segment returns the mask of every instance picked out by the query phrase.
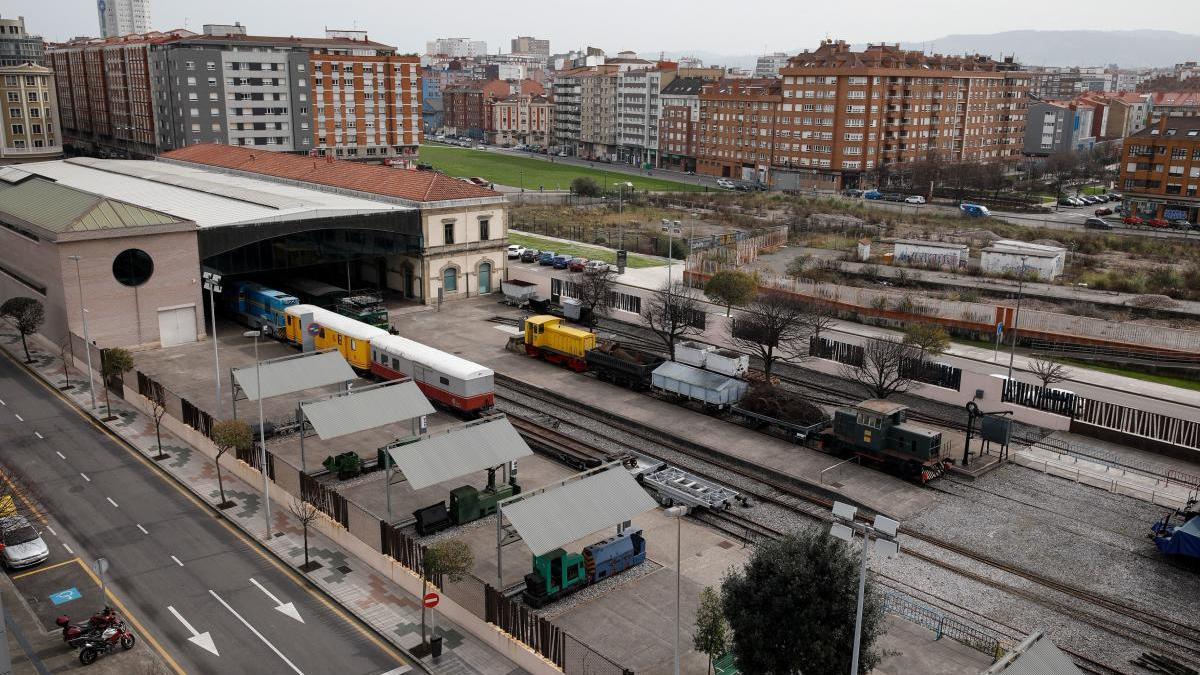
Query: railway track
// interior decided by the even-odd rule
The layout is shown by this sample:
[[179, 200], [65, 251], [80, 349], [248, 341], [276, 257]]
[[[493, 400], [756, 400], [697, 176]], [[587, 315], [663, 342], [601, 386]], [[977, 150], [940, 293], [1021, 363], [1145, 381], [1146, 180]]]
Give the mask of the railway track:
[[[911, 530], [902, 530], [901, 534], [940, 550], [944, 555], [934, 555], [907, 545], [906, 554], [956, 574], [1018, 596], [1085, 624], [1123, 638], [1152, 651], [1160, 651], [1170, 646], [1169, 655], [1188, 663], [1200, 659], [1200, 629], [1154, 613], [971, 550], [935, 536]], [[591, 419], [619, 432], [739, 476], [756, 485], [752, 490], [736, 486], [742, 494], [824, 522], [831, 520], [829, 509], [834, 497], [848, 501], [817, 486], [754, 464], [720, 451], [693, 443], [581, 402], [571, 401], [537, 387], [497, 374], [497, 396], [504, 400], [504, 389], [538, 400], [539, 414], [551, 416], [550, 410], [557, 408]], [[771, 528], [734, 512], [718, 512], [710, 524], [742, 540], [772, 536]], [[1044, 593], [997, 580], [999, 574], [1014, 577], [1069, 598], [1068, 602], [1053, 600]], [[1122, 673], [1110, 666], [1076, 655], [1094, 673]], [[965, 559], [966, 565], [948, 561], [945, 554]], [[871, 509], [859, 506], [864, 519], [872, 517]], [[980, 566], [990, 569], [987, 574], [967, 567]], [[1102, 612], [1110, 612], [1122, 620], [1104, 616]], [[639, 448], [639, 452], [651, 455], [655, 453]], [[613, 437], [615, 443], [626, 442]]]

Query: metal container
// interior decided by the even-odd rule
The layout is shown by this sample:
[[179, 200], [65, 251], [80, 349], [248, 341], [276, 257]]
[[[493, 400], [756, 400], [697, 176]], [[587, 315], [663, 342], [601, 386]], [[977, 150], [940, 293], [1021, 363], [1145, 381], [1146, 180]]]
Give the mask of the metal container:
[[749, 368], [749, 355], [726, 349], [714, 349], [708, 352], [703, 367], [708, 370], [732, 377], [740, 377], [745, 375]]
[[677, 362], [667, 362], [658, 367], [652, 374], [652, 389], [670, 393], [720, 409], [737, 403], [744, 396], [748, 385], [742, 381]]
[[708, 354], [716, 348], [712, 346], [690, 341], [685, 341], [677, 344], [675, 348], [675, 360], [681, 363], [701, 368], [705, 367]]
[[502, 289], [506, 303], [513, 306], [522, 307], [536, 296], [537, 283], [519, 280], [502, 281]]

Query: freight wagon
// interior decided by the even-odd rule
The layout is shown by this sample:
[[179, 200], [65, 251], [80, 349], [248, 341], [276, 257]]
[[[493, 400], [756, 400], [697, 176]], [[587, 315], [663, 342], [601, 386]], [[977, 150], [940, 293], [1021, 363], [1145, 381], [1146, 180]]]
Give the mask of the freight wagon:
[[596, 373], [598, 379], [636, 390], [644, 390], [650, 388], [653, 371], [665, 361], [662, 356], [620, 345], [616, 342], [606, 342], [585, 353], [585, 361], [589, 369]]
[[627, 529], [612, 537], [585, 547], [582, 554], [568, 553], [559, 548], [533, 558], [531, 572], [525, 576], [526, 589], [522, 592], [524, 600], [533, 608], [540, 608], [556, 600], [644, 562], [646, 557], [646, 547], [641, 528]]
[[722, 410], [740, 401], [748, 386], [746, 382], [681, 363], [669, 361], [657, 367], [652, 374], [652, 389], [684, 399], [701, 403], [708, 410]]

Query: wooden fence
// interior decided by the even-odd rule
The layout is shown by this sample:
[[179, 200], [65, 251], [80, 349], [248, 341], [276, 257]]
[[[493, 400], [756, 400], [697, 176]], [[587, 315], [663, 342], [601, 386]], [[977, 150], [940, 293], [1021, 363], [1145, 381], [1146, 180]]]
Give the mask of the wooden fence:
[[346, 498], [335, 490], [326, 486], [311, 476], [302, 472], [300, 475], [301, 499], [315, 506], [344, 528], [349, 528], [349, 511]]

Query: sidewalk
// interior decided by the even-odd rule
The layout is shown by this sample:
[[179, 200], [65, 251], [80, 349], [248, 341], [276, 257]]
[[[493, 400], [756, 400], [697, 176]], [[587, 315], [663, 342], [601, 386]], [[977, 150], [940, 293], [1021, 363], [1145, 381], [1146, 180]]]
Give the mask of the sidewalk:
[[[307, 576], [297, 570], [304, 562], [303, 529], [286, 507], [273, 500], [271, 514], [276, 535], [268, 542], [263, 542], [264, 526], [260, 488], [249, 485], [227, 470], [223, 472], [226, 496], [238, 506], [221, 512], [229, 522], [266, 547], [281, 561], [335, 600], [341, 606], [405, 652], [420, 644], [421, 608], [417, 599], [321, 534], [313, 526], [309, 528], [309, 557], [322, 565]], [[443, 653], [436, 663], [428, 657], [418, 662], [429, 672], [450, 675], [509, 675], [525, 672], [444, 617], [437, 616], [437, 634], [443, 638]], [[219, 499], [215, 464], [163, 427], [161, 431], [163, 451], [171, 457], [157, 464], [207, 504], [215, 504]], [[112, 396], [112, 412], [116, 419], [103, 425], [148, 457], [158, 453], [153, 420], [120, 398]], [[40, 341], [30, 338], [31, 370], [55, 388], [64, 384], [61, 360], [47, 353]], [[71, 368], [72, 389], [62, 392], [86, 413], [90, 400], [86, 376]], [[18, 335], [0, 331], [0, 345], [17, 361], [24, 360]], [[97, 390], [98, 411], [93, 416], [99, 420], [104, 413], [103, 394]]]

